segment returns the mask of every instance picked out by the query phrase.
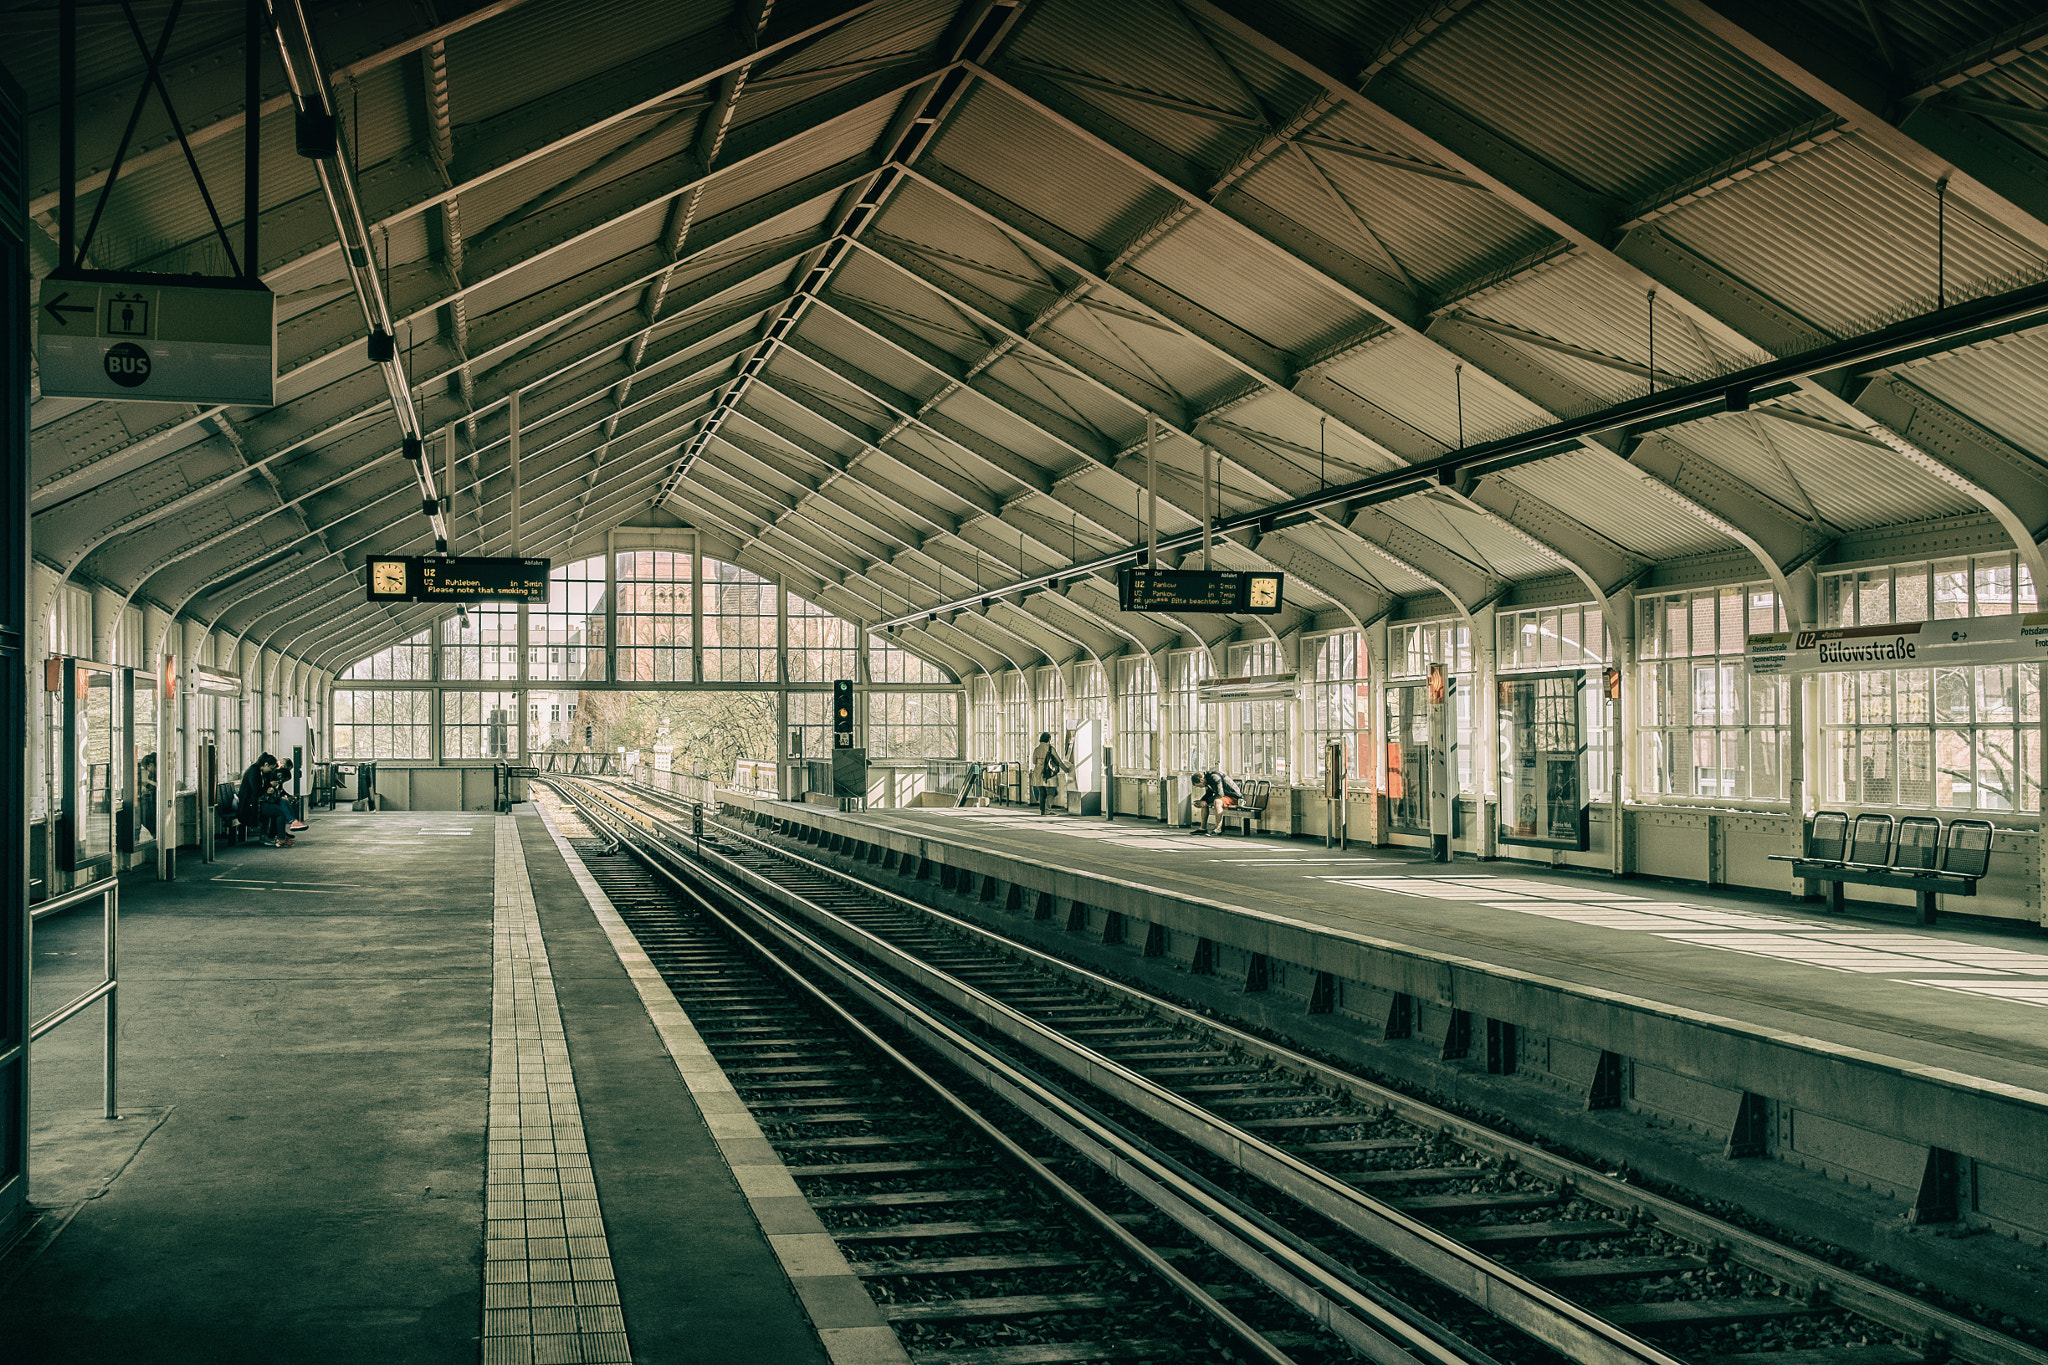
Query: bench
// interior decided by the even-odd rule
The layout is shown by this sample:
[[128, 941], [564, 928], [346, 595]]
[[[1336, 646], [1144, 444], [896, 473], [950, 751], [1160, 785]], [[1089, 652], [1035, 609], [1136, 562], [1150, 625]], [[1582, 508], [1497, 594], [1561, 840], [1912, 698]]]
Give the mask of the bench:
[[1844, 884], [1870, 885], [1914, 891], [1921, 925], [1937, 923], [1937, 895], [1975, 896], [1978, 881], [1986, 874], [1994, 827], [1985, 820], [1958, 819], [1944, 824], [1934, 817], [1910, 816], [1896, 822], [1890, 814], [1859, 814], [1852, 824], [1845, 812], [1823, 811], [1814, 814], [1803, 855], [1772, 855], [1772, 861], [1791, 861], [1794, 877], [1828, 883], [1828, 910], [1839, 913], [1844, 909]]
[[1219, 830], [1228, 827], [1234, 821], [1239, 825], [1244, 835], [1249, 836], [1262, 821], [1271, 796], [1271, 783], [1261, 780], [1246, 780], [1238, 783], [1242, 795], [1235, 805], [1220, 807], [1219, 812]]

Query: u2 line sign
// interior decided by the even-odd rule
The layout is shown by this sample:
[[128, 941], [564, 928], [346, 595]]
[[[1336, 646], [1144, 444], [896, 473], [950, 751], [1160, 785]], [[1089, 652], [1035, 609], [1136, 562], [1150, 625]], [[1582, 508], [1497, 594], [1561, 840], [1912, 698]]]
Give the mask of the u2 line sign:
[[1752, 635], [1747, 638], [1746, 659], [1755, 677], [1798, 676], [1817, 673], [2048, 662], [2048, 611], [1890, 625]]
[[264, 407], [274, 403], [275, 351], [274, 297], [268, 289], [225, 282], [203, 285], [159, 284], [144, 276], [52, 278], [40, 282], [37, 347], [41, 391], [46, 395], [109, 400], [186, 402]]

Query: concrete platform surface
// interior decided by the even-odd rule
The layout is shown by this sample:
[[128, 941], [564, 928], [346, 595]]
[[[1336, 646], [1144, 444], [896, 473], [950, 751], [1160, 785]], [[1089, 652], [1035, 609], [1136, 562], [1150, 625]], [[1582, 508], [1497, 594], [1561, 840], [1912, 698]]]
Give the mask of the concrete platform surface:
[[[825, 1354], [620, 962], [529, 807], [523, 817], [439, 813], [319, 814], [294, 849], [222, 848], [217, 864], [186, 863], [177, 882], [124, 878], [121, 926], [121, 1120], [99, 1118], [101, 1028], [95, 1007], [35, 1047], [31, 1200], [50, 1214], [35, 1238], [0, 1263], [0, 1356], [14, 1365], [108, 1362], [528, 1362], [547, 1332], [613, 1343], [622, 1316], [630, 1351], [585, 1345], [567, 1359], [824, 1361]], [[53, 917], [34, 929], [38, 1014], [97, 978], [101, 921], [91, 912]], [[596, 1186], [587, 1206], [506, 1205], [498, 1171], [537, 1164], [543, 1143], [557, 1202]], [[533, 1058], [546, 1045], [551, 1121], [510, 1080], [538, 1063], [510, 1050], [515, 1021]], [[506, 991], [521, 888], [544, 955], [523, 944], [517, 999]], [[590, 1245], [608, 1249], [612, 1291], [586, 1281]], [[518, 1287], [486, 1284], [486, 1264], [521, 1267]], [[526, 1215], [525, 1241], [505, 1240], [507, 1211]], [[579, 1213], [587, 1236], [557, 1248]], [[553, 1033], [544, 1008], [560, 994]]]

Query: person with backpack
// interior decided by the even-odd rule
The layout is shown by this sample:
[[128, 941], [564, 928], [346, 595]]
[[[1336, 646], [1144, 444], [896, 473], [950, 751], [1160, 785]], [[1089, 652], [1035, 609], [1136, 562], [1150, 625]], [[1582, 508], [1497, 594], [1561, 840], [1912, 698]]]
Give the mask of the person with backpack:
[[1189, 833], [1196, 835], [1206, 835], [1220, 829], [1220, 813], [1223, 808], [1236, 805], [1242, 796], [1242, 791], [1227, 775], [1218, 770], [1204, 770], [1189, 774], [1189, 780], [1194, 789], [1194, 805], [1199, 816], [1196, 826]]
[[1049, 815], [1051, 806], [1060, 789], [1059, 778], [1067, 766], [1063, 757], [1054, 745], [1050, 732], [1042, 732], [1032, 755], [1030, 769], [1034, 786], [1034, 795], [1038, 802], [1042, 816]]

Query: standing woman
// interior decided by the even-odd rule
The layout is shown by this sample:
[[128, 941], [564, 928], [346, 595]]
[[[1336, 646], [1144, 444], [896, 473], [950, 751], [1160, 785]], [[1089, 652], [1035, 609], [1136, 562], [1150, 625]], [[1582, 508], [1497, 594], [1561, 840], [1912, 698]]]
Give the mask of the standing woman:
[[1035, 797], [1039, 802], [1041, 816], [1049, 815], [1051, 805], [1060, 790], [1059, 778], [1066, 768], [1064, 758], [1054, 746], [1050, 732], [1042, 732], [1031, 757], [1031, 771]]

